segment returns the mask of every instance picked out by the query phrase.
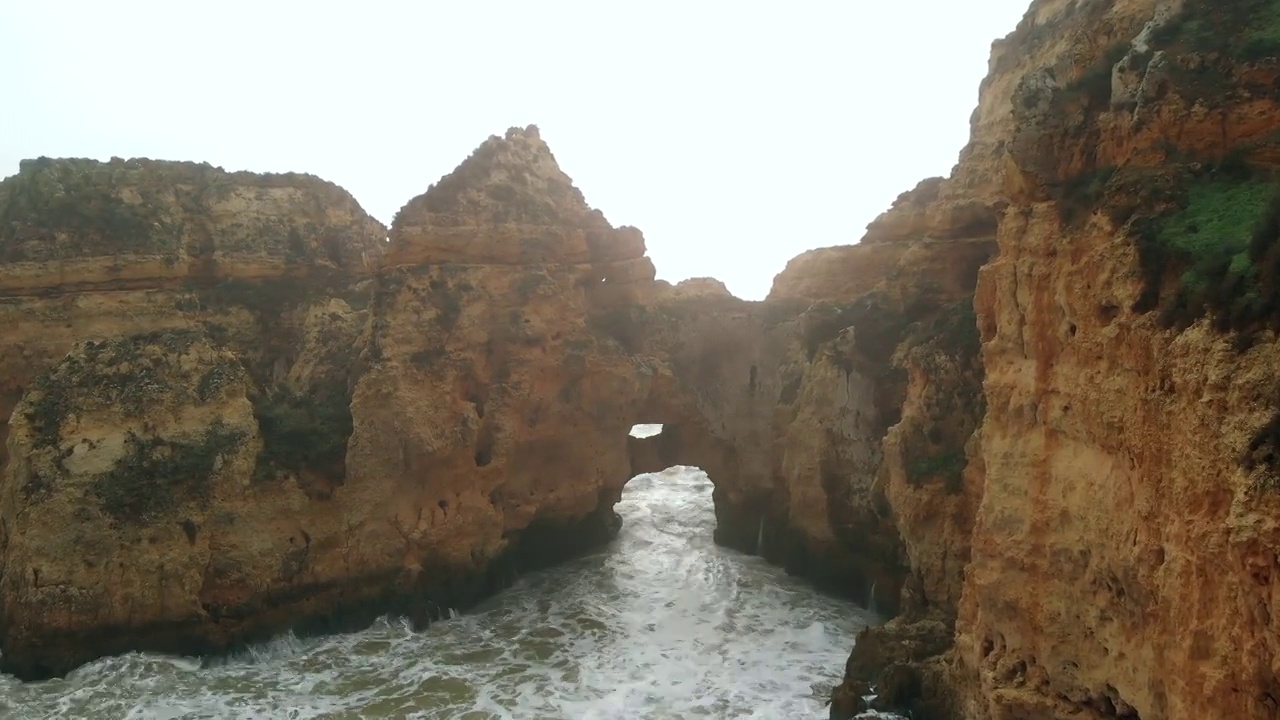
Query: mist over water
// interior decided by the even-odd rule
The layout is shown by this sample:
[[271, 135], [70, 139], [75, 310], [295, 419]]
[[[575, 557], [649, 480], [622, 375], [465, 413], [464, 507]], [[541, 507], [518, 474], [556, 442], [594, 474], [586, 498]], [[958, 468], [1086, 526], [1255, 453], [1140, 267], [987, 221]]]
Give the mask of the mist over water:
[[692, 468], [674, 468], [631, 480], [617, 509], [625, 521], [619, 537], [603, 552], [521, 579], [515, 586], [467, 613], [414, 634], [399, 620], [387, 619], [360, 633], [302, 640], [287, 636], [232, 657], [210, 661], [137, 654], [99, 660], [59, 680], [26, 684], [0, 676], [0, 718], [184, 719], [209, 718], [401, 718], [483, 720], [502, 718], [825, 718], [830, 688], [837, 682], [858, 629], [876, 618], [847, 602], [824, 596], [761, 561], [712, 544], [711, 484], [704, 473]]

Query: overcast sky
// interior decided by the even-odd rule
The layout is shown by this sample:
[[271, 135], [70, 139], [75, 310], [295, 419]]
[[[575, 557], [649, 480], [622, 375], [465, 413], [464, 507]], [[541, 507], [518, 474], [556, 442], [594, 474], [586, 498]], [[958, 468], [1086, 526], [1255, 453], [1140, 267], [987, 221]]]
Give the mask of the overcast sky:
[[613, 223], [641, 227], [661, 278], [719, 277], [740, 297], [760, 298], [789, 258], [809, 248], [856, 242], [868, 222], [922, 177], [948, 173], [965, 141], [992, 39], [1011, 32], [1029, 0], [870, 2], [866, 0], [679, 0], [381, 1], [266, 0], [201, 2], [117, 0], [0, 0], [0, 176], [15, 173], [20, 159], [34, 156], [131, 157], [202, 160], [233, 170], [310, 172], [340, 184], [386, 224], [406, 201], [452, 170], [483, 139], [514, 125], [538, 124], [564, 170]]

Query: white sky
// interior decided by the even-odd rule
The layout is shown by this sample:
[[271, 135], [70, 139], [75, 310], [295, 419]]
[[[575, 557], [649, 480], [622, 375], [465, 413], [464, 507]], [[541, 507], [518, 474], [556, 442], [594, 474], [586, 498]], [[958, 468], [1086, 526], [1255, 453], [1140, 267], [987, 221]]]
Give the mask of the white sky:
[[15, 173], [20, 159], [34, 156], [137, 157], [207, 161], [234, 170], [310, 172], [342, 185], [385, 224], [406, 201], [452, 170], [481, 141], [514, 125], [538, 124], [564, 170], [615, 225], [631, 224], [643, 229], [660, 278], [715, 276], [741, 297], [760, 298], [789, 258], [809, 248], [856, 242], [866, 224], [921, 178], [948, 173], [964, 143], [992, 39], [1011, 32], [1029, 0], [874, 2], [866, 0], [648, 0], [540, 0], [302, 1], [0, 0], [0, 176]]

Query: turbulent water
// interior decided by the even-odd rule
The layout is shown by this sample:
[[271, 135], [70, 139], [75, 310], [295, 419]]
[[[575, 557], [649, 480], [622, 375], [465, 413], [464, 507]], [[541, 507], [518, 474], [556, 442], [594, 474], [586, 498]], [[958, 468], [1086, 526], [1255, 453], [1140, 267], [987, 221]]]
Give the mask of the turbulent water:
[[414, 634], [397, 620], [385, 620], [360, 633], [304, 640], [288, 637], [217, 662], [139, 654], [100, 660], [60, 680], [26, 684], [0, 677], [0, 718], [186, 719], [205, 718], [457, 718], [463, 720], [588, 718], [820, 718], [858, 630], [876, 618], [845, 602], [823, 596], [760, 560], [712, 545], [714, 521], [708, 477], [691, 467], [633, 478], [617, 508], [625, 521], [619, 537], [603, 552], [520, 580], [515, 586], [468, 613]]

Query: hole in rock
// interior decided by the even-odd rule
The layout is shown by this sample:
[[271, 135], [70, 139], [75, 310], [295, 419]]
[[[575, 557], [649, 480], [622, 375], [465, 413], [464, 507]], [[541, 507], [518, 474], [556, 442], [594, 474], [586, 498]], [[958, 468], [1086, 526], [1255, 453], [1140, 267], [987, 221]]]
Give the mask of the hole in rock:
[[494, 440], [491, 428], [487, 427], [483, 427], [480, 431], [474, 456], [474, 462], [477, 467], [484, 467], [490, 464], [493, 458], [493, 446]]
[[633, 426], [630, 432], [631, 437], [643, 439], [659, 435], [663, 430], [663, 424], [637, 424]]
[[632, 477], [643, 474], [660, 472], [671, 467], [684, 464], [688, 458], [681, 458], [680, 445], [680, 434], [676, 426], [660, 423], [643, 423], [634, 425], [629, 433], [628, 443]]

